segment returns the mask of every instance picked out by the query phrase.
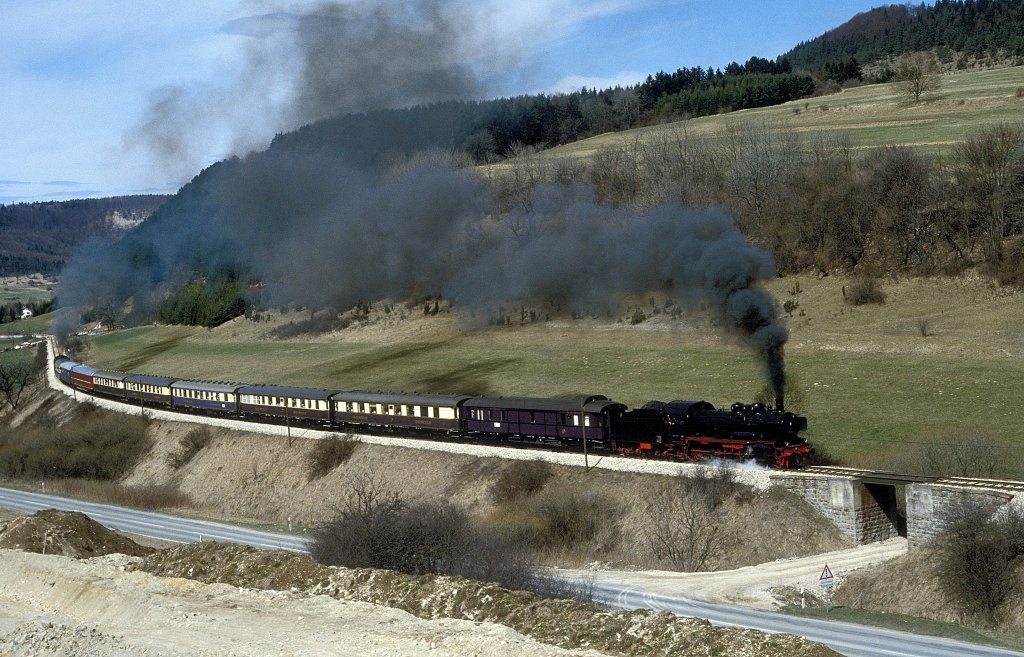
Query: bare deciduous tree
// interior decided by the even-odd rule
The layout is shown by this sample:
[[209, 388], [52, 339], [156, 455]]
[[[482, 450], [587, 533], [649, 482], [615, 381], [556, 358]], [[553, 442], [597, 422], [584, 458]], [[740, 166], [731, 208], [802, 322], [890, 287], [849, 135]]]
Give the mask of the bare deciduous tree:
[[1024, 226], [1024, 131], [1021, 125], [1001, 124], [991, 127], [958, 143], [954, 149], [953, 170], [958, 200], [966, 226], [984, 238], [987, 252], [994, 258], [999, 256], [1003, 239], [1012, 234], [1019, 233]]
[[994, 440], [991, 435], [976, 431], [959, 431], [947, 430], [934, 433], [929, 438], [929, 444], [923, 448], [922, 453], [926, 474], [938, 476], [950, 476], [992, 478], [999, 475], [1002, 467], [1002, 460], [1005, 455], [1000, 453], [1002, 450], [994, 448]]
[[941, 88], [941, 69], [935, 57], [929, 52], [917, 52], [905, 55], [897, 61], [895, 71], [898, 88], [902, 95], [916, 103], [920, 101], [923, 95], [937, 91]]
[[652, 555], [685, 572], [692, 572], [706, 569], [713, 555], [724, 546], [726, 538], [722, 525], [715, 512], [714, 498], [703, 494], [681, 476], [665, 483], [653, 490], [646, 507], [646, 520], [643, 531], [643, 538]]
[[25, 389], [33, 380], [37, 373], [30, 361], [15, 361], [13, 362], [0, 362], [0, 391], [4, 396], [5, 401], [10, 405], [12, 409], [17, 409]]

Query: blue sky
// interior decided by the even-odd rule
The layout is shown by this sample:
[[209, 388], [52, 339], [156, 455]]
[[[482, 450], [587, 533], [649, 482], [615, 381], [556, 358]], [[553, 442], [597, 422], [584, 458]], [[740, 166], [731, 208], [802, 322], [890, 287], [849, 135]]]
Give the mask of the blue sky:
[[[295, 54], [275, 49], [274, 61], [266, 61], [266, 43], [275, 37], [232, 28], [251, 17], [306, 12], [322, 2], [278, 3], [262, 0], [1, 0], [0, 9], [0, 203], [174, 191], [202, 167], [228, 155], [264, 146], [275, 133], [295, 127], [283, 119], [290, 73], [296, 65]], [[654, 72], [692, 66], [717, 67], [755, 55], [772, 58], [882, 2], [866, 0], [795, 0], [722, 2], [710, 0], [522, 0], [437, 0], [460, 27], [452, 55], [480, 74], [491, 96], [632, 84]], [[161, 158], [140, 143], [152, 137], [146, 121], [153, 109], [173, 103], [192, 118], [189, 149], [179, 152], [169, 145]], [[259, 56], [262, 78], [253, 85], [251, 69]], [[401, 1], [375, 0], [400, 12]]]

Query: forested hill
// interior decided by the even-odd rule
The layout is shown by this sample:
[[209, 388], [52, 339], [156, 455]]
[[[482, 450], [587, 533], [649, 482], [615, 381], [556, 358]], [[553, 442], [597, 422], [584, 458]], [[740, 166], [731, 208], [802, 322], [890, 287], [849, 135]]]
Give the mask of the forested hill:
[[853, 59], [862, 64], [915, 51], [936, 50], [941, 60], [962, 67], [972, 60], [987, 58], [1024, 58], [1024, 4], [1019, 0], [937, 0], [934, 5], [890, 5], [859, 14], [842, 25], [809, 41], [801, 43], [783, 56], [797, 70], [821, 71], [829, 64]]
[[328, 119], [278, 137], [275, 146], [310, 151], [339, 146], [350, 153], [381, 154], [372, 135], [382, 133], [392, 134], [385, 157], [406, 155], [428, 146], [464, 151], [477, 163], [486, 163], [517, 154], [525, 148], [548, 148], [600, 134], [670, 120], [772, 105], [831, 90], [827, 82], [862, 78], [860, 66], [880, 59], [932, 49], [943, 62], [963, 64], [985, 59], [1024, 63], [1024, 4], [1018, 0], [940, 0], [933, 6], [890, 5], [859, 14], [837, 28], [802, 44], [772, 61], [754, 53], [743, 63], [732, 62], [722, 68], [682, 67], [673, 72], [658, 71], [634, 86], [599, 90], [586, 88], [567, 94], [540, 94], [473, 102], [453, 102]]
[[151, 215], [169, 197], [161, 195], [137, 195], [94, 199], [23, 203], [0, 205], [0, 276], [24, 275], [33, 273], [56, 274], [80, 244], [90, 238], [109, 239], [116, 238]]

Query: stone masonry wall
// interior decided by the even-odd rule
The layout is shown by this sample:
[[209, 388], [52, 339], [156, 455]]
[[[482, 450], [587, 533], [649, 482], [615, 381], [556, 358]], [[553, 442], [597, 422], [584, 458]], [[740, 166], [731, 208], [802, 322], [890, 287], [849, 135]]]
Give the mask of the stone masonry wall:
[[772, 482], [802, 497], [842, 532], [857, 544], [864, 544], [884, 540], [898, 535], [897, 528], [879, 505], [870, 492], [860, 481], [850, 477], [786, 473], [773, 474]]
[[832, 477], [817, 475], [801, 475], [784, 473], [772, 476], [772, 483], [780, 486], [800, 496], [825, 517], [845, 535], [856, 541], [856, 518], [854, 507], [853, 479]]
[[[779, 472], [771, 474], [771, 482], [800, 496], [825, 517], [845, 535], [859, 545], [888, 539], [898, 535], [898, 528], [865, 484], [855, 478], [820, 474]], [[943, 514], [953, 505], [968, 500], [977, 500], [999, 508], [1014, 499], [1014, 492], [931, 482], [927, 483], [907, 483], [906, 488], [907, 538], [911, 547], [921, 546], [930, 542], [941, 531]], [[1024, 493], [1020, 493], [1016, 502], [1024, 505]], [[884, 486], [877, 491], [883, 495]]]
[[1014, 494], [1000, 491], [959, 487], [953, 485], [932, 483], [915, 483], [907, 485], [907, 506], [908, 540], [911, 548], [925, 545], [932, 541], [941, 530], [943, 515], [952, 505], [973, 499], [999, 508], [1013, 499]]

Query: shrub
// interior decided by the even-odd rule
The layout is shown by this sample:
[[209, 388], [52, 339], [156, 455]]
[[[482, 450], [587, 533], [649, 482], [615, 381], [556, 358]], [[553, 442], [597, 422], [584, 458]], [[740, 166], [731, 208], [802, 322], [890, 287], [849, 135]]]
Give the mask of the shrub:
[[1006, 246], [994, 267], [996, 278], [1001, 285], [1009, 285], [1024, 289], [1024, 239], [1016, 239]]
[[874, 303], [881, 304], [885, 302], [886, 296], [877, 279], [871, 278], [862, 278], [852, 281], [848, 291], [844, 286], [843, 290], [844, 300], [850, 304], [856, 306]]
[[542, 595], [565, 594], [564, 588], [533, 573], [529, 563], [530, 553], [497, 532], [487, 532], [474, 528], [466, 511], [445, 501], [410, 504], [373, 475], [364, 472], [352, 480], [346, 500], [334, 519], [316, 532], [309, 551], [315, 560], [328, 565], [382, 568], [417, 575], [430, 573], [451, 575], [496, 582], [508, 588], [530, 590]]
[[939, 553], [937, 561], [941, 583], [947, 594], [961, 606], [962, 610], [986, 622], [991, 622], [995, 611], [1006, 598], [1023, 585], [1010, 575], [1015, 561], [1024, 555], [1024, 512], [1016, 505], [1007, 505], [995, 513], [992, 505], [973, 499], [951, 505], [941, 516], [943, 531], [935, 542]]
[[172, 469], [177, 469], [183, 466], [189, 462], [204, 448], [209, 444], [212, 438], [208, 427], [203, 426], [192, 429], [179, 440], [180, 451], [168, 454], [167, 459], [168, 464]]
[[545, 489], [542, 495], [533, 496], [522, 503], [515, 524], [509, 527], [515, 542], [522, 543], [538, 550], [571, 549], [596, 538], [614, 524], [622, 513], [613, 499], [601, 493], [585, 490], [575, 486], [560, 486]]
[[55, 481], [51, 486], [54, 492], [72, 497], [90, 499], [134, 508], [151, 509], [159, 509], [193, 507], [193, 500], [173, 486], [125, 486], [114, 482], [77, 479]]
[[513, 461], [499, 476], [489, 489], [491, 499], [497, 504], [505, 503], [519, 498], [528, 496], [541, 489], [553, 475], [553, 471], [549, 463], [539, 460], [531, 460], [527, 461]]
[[148, 422], [145, 418], [86, 409], [74, 421], [56, 430], [21, 431], [16, 438], [8, 437], [0, 447], [0, 474], [11, 477], [116, 479], [126, 473], [150, 445], [146, 435]]
[[315, 441], [312, 448], [306, 455], [306, 462], [308, 470], [308, 477], [310, 481], [324, 477], [338, 466], [347, 462], [355, 452], [358, 441], [350, 436], [330, 435], [323, 439]]
[[657, 559], [685, 572], [693, 572], [707, 569], [716, 553], [724, 546], [726, 539], [722, 524], [710, 497], [695, 489], [687, 477], [681, 475], [664, 482], [652, 490], [646, 500], [645, 509], [646, 520], [642, 530], [642, 538], [650, 554]]
[[734, 468], [725, 466], [711, 466], [702, 468], [691, 473], [680, 482], [684, 487], [688, 487], [693, 494], [701, 496], [709, 504], [712, 509], [717, 508], [729, 500], [735, 500], [741, 502], [749, 501], [752, 496], [752, 488], [739, 482]]

